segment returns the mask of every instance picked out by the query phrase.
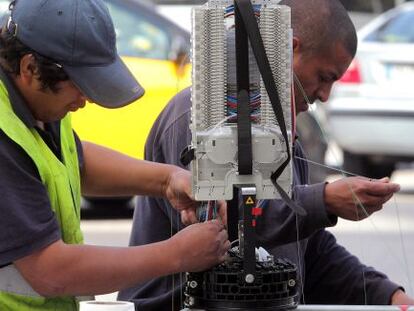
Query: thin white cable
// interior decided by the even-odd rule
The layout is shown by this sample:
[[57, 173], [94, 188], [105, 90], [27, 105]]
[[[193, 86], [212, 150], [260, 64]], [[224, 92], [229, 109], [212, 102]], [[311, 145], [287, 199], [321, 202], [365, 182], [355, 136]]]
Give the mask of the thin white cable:
[[295, 72], [293, 72], [293, 75], [294, 81], [301, 92], [306, 102], [309, 106], [310, 108], [311, 104], [306, 92], [305, 91], [302, 84], [298, 78]]
[[298, 267], [298, 271], [300, 278], [300, 283], [302, 299], [302, 304], [304, 305], [306, 304], [304, 292], [304, 278], [305, 270], [303, 266], [302, 265], [301, 255], [302, 255], [300, 247], [300, 242], [299, 227], [298, 216], [295, 212], [296, 232], [296, 241], [297, 249]]
[[222, 125], [232, 117], [230, 116], [229, 116], [223, 119], [215, 125], [210, 129], [207, 131], [211, 131], [213, 134], [215, 130]]
[[405, 241], [404, 237], [402, 233], [400, 216], [399, 211], [399, 210], [396, 199], [394, 196], [394, 203], [396, 207], [396, 211], [398, 223], [399, 229], [400, 227], [399, 233], [402, 250], [403, 254], [403, 258], [405, 263], [406, 268], [407, 266], [406, 276], [407, 274], [408, 285], [411, 295], [413, 295], [414, 294], [411, 280], [410, 267], [408, 263], [406, 249]]
[[[170, 237], [174, 236], [173, 235], [173, 224], [174, 214], [176, 215], [175, 219], [177, 224], [177, 232], [181, 230], [180, 225], [180, 213], [176, 213], [171, 207], [170, 212]], [[171, 310], [174, 311], [175, 309], [175, 301], [174, 297], [175, 289], [175, 276], [173, 273], [171, 276], [172, 280], [171, 301]], [[189, 60], [189, 55], [185, 55], [187, 56], [181, 60], [177, 67], [176, 73], [186, 70], [183, 68]], [[183, 309], [183, 303], [182, 299], [183, 295], [182, 290], [183, 292], [182, 272], [179, 273], [180, 282], [179, 287], [180, 285], [180, 308]], [[174, 93], [178, 94], [180, 90], [181, 82], [178, 76], [176, 78], [176, 92]], [[175, 133], [176, 131], [176, 126], [172, 127], [173, 146], [178, 142], [175, 141], [176, 137]], [[178, 165], [179, 161], [177, 153], [173, 154], [174, 160], [174, 164]], [[178, 116], [177, 109], [174, 105], [174, 120]], [[179, 196], [178, 199], [179, 201]]]
[[[314, 165], [317, 166], [330, 169], [330, 170], [335, 171], [342, 174], [343, 176], [344, 174], [347, 175], [357, 177], [365, 177], [360, 175], [359, 175], [343, 170], [333, 167], [322, 164], [305, 158], [297, 156], [295, 156], [295, 158], [303, 161]], [[364, 178], [371, 179], [367, 177], [366, 177]]]
[[[347, 186], [351, 189], [354, 201], [355, 206], [356, 206], [355, 210], [359, 231], [361, 234], [362, 230], [362, 229], [359, 217], [358, 208], [360, 201], [356, 194], [354, 192], [352, 187], [349, 182]], [[368, 303], [367, 285], [366, 280], [365, 269], [366, 268], [362, 267], [362, 275], [363, 285], [364, 301], [364, 305], [367, 305]], [[361, 238], [361, 242], [359, 244], [361, 253], [363, 258], [365, 257], [364, 247], [362, 239]], [[367, 214], [367, 218], [369, 216], [367, 212], [361, 203], [361, 206], [363, 210]]]
[[208, 202], [207, 201], [206, 206], [205, 221], [203, 222], [207, 222], [209, 221], [210, 207], [211, 209], [210, 205], [210, 202]]
[[239, 239], [235, 239], [237, 240], [233, 240], [230, 245], [230, 248], [232, 248], [234, 244], [239, 243]]

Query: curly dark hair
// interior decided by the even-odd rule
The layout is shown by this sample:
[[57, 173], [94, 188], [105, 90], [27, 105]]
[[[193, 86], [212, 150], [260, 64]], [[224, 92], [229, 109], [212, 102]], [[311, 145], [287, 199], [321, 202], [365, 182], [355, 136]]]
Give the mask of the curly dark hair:
[[[20, 71], [20, 62], [23, 56], [28, 54], [32, 54], [35, 60], [35, 64], [32, 69], [41, 83], [41, 90], [49, 89], [56, 94], [59, 90], [57, 85], [59, 82], [69, 80], [68, 76], [60, 65], [54, 61], [41, 55], [25, 45], [16, 38], [13, 33], [10, 32], [6, 23], [2, 28], [0, 34], [0, 58], [5, 64], [2, 69], [8, 73], [14, 75], [19, 75]], [[12, 9], [15, 2], [14, 0], [10, 5], [10, 9]]]

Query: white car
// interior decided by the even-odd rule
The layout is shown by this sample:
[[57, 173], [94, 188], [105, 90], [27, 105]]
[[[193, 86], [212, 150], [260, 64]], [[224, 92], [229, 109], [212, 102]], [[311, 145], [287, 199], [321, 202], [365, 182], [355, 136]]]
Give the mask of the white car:
[[335, 86], [332, 92], [331, 99], [326, 107], [329, 127], [332, 137], [344, 152], [344, 169], [351, 172], [376, 178], [390, 175], [399, 161], [414, 161], [414, 155], [414, 3], [406, 3], [381, 15], [364, 27], [358, 32], [359, 42], [356, 58], [344, 76]]

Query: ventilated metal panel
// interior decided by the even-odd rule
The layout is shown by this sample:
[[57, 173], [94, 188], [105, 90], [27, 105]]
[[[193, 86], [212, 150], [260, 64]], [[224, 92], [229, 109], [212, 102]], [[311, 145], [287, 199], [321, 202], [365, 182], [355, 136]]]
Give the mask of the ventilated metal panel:
[[[231, 199], [233, 195], [233, 185], [254, 184], [257, 189], [257, 199], [277, 198], [278, 194], [269, 177], [283, 162], [287, 157], [286, 146], [266, 91], [263, 85], [253, 53], [249, 52], [251, 123], [252, 121], [253, 175], [238, 175], [237, 152], [237, 96], [234, 27], [234, 12], [233, 1], [223, 0], [210, 0], [206, 5], [193, 9], [192, 48], [193, 75], [192, 98], [192, 143], [195, 148], [195, 159], [192, 163], [193, 181], [193, 192], [197, 200]], [[291, 88], [292, 64], [290, 11], [288, 7], [276, 5], [277, 1], [265, 0], [252, 1], [266, 50], [282, 104], [287, 129], [290, 135], [292, 129], [291, 114]], [[287, 193], [291, 193], [292, 169], [290, 163], [278, 181]], [[291, 137], [289, 142], [291, 147]]]

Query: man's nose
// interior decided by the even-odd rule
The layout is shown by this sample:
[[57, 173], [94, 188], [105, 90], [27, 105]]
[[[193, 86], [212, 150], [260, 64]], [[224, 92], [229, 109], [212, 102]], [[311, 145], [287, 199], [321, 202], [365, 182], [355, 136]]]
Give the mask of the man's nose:
[[73, 83], [72, 84], [73, 88], [76, 89], [77, 93], [77, 97], [79, 101], [87, 101], [88, 99], [78, 87]]
[[332, 83], [328, 84], [326, 84], [322, 86], [318, 89], [317, 98], [322, 102], [327, 102], [330, 96], [332, 88]]
[[88, 98], [80, 92], [79, 91], [78, 102], [80, 107], [83, 108], [86, 104], [86, 103], [88, 100]]
[[79, 101], [88, 101], [88, 97], [85, 95], [79, 90], [78, 97]]

